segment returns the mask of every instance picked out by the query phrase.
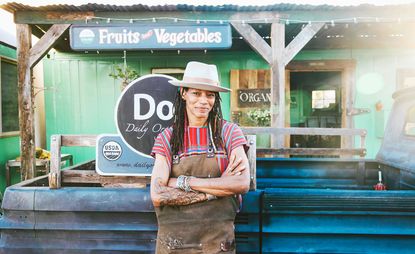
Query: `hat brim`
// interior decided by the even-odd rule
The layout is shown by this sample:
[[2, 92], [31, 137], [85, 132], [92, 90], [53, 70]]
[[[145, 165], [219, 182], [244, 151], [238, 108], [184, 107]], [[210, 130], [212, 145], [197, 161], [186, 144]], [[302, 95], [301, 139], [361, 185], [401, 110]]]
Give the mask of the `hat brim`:
[[184, 87], [197, 89], [209, 91], [220, 92], [229, 92], [232, 90], [230, 89], [218, 86], [208, 84], [204, 83], [192, 82], [185, 82], [181, 81], [169, 80], [168, 82], [176, 86], [180, 87]]

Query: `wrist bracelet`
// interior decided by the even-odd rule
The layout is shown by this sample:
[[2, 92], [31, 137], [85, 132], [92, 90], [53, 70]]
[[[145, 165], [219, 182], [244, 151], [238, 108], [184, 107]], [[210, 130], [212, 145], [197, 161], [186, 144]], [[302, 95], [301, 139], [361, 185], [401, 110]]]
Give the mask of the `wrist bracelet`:
[[179, 175], [176, 182], [176, 188], [183, 190], [181, 191], [190, 192], [196, 192], [190, 187], [190, 183], [189, 183], [191, 178], [195, 178], [191, 176]]
[[178, 176], [176, 183], [176, 188], [179, 189], [184, 190], [184, 184], [185, 176], [183, 175], [179, 175], [181, 176]]
[[190, 186], [190, 179], [195, 177], [189, 176], [185, 176], [184, 183], [184, 191], [187, 192], [194, 192], [194, 191]]
[[208, 201], [217, 199], [218, 198], [214, 195], [206, 193], [207, 199]]

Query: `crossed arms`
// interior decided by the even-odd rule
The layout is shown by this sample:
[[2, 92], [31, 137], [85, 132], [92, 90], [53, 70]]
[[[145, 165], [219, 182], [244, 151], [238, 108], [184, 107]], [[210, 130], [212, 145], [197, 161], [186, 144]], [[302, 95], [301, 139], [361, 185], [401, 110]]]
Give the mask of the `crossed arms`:
[[208, 200], [208, 194], [220, 197], [246, 193], [249, 189], [250, 178], [249, 171], [249, 163], [242, 145], [232, 150], [228, 166], [224, 173], [219, 178], [191, 178], [189, 183], [191, 188], [197, 192], [185, 192], [179, 189], [175, 188], [176, 184], [176, 178], [170, 178], [170, 171], [165, 157], [157, 154], [156, 157], [151, 180], [151, 196], [154, 206], [177, 205], [187, 205]]

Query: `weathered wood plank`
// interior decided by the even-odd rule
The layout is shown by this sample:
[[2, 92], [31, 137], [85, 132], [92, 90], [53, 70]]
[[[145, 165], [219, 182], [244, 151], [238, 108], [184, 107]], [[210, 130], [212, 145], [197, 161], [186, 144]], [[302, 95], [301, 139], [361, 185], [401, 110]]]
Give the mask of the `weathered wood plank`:
[[50, 28], [30, 50], [30, 68], [34, 67], [49, 50], [60, 37], [70, 26], [70, 24], [55, 24]]
[[324, 25], [326, 23], [312, 23], [306, 25], [295, 38], [291, 41], [289, 45], [285, 48], [283, 56], [284, 60], [284, 65], [287, 65], [300, 51], [315, 35]]
[[50, 164], [49, 183], [49, 187], [52, 189], [57, 189], [61, 187], [61, 172], [60, 168], [61, 162], [61, 142], [62, 140], [61, 135], [52, 135], [51, 138], [51, 160]]
[[96, 145], [96, 143], [97, 135], [63, 135], [62, 138], [62, 146], [75, 146], [88, 147], [92, 147]]
[[265, 40], [248, 24], [244, 24], [234, 21], [236, 22], [231, 22], [232, 25], [244, 39], [251, 47], [254, 51], [256, 51], [259, 55], [263, 57], [266, 62], [270, 64], [272, 63], [272, 59], [271, 48]]
[[146, 185], [150, 183], [150, 177], [136, 176], [102, 176], [98, 174], [95, 170], [63, 170], [62, 173], [62, 183], [71, 183], [94, 184], [100, 184], [106, 187], [146, 187]]
[[257, 185], [256, 178], [256, 137], [253, 135], [248, 135], [246, 136], [249, 147], [249, 149], [247, 153], [248, 161], [249, 161], [250, 173], [250, 190], [256, 190]]
[[32, 74], [29, 62], [30, 61], [29, 54], [31, 43], [31, 30], [28, 24], [16, 24], [17, 48], [17, 60], [18, 82], [19, 124], [21, 142], [20, 151], [22, 160], [21, 167], [21, 180], [25, 180], [33, 178], [35, 175], [35, 154], [34, 109], [34, 95], [32, 83]]
[[95, 13], [91, 11], [84, 12], [54, 11], [19, 11], [15, 13], [14, 19], [16, 24], [62, 24], [85, 23], [86, 18], [90, 18], [95, 17]]
[[243, 127], [241, 128], [245, 135], [253, 134], [266, 133], [270, 134], [274, 133], [278, 133], [284, 135], [316, 135], [339, 136], [357, 136], [355, 135], [364, 136], [368, 135], [366, 129], [360, 129], [338, 128], [304, 128], [296, 127], [284, 128], [262, 127]]
[[[285, 25], [278, 23], [273, 23], [271, 26], [271, 56], [272, 56], [270, 64], [271, 66], [271, 127], [277, 127], [281, 128], [285, 127], [285, 67], [283, 59], [283, 54], [285, 47]], [[271, 139], [271, 147], [275, 148], [279, 148], [283, 147], [284, 143], [284, 137], [281, 135], [274, 135]]]
[[353, 149], [339, 148], [285, 148], [273, 149], [261, 148], [257, 150], [257, 157], [277, 157], [280, 155], [314, 155], [318, 156], [349, 155], [353, 155], [362, 157], [366, 155], [366, 149], [360, 148]]

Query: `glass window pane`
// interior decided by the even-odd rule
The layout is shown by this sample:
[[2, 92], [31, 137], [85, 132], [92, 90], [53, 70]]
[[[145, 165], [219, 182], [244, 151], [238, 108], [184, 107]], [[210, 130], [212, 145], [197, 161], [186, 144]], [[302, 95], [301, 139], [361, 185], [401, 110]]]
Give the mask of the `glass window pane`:
[[19, 130], [18, 113], [18, 104], [17, 81], [17, 68], [16, 64], [10, 63], [5, 61], [1, 61], [1, 102], [2, 132], [16, 131]]

